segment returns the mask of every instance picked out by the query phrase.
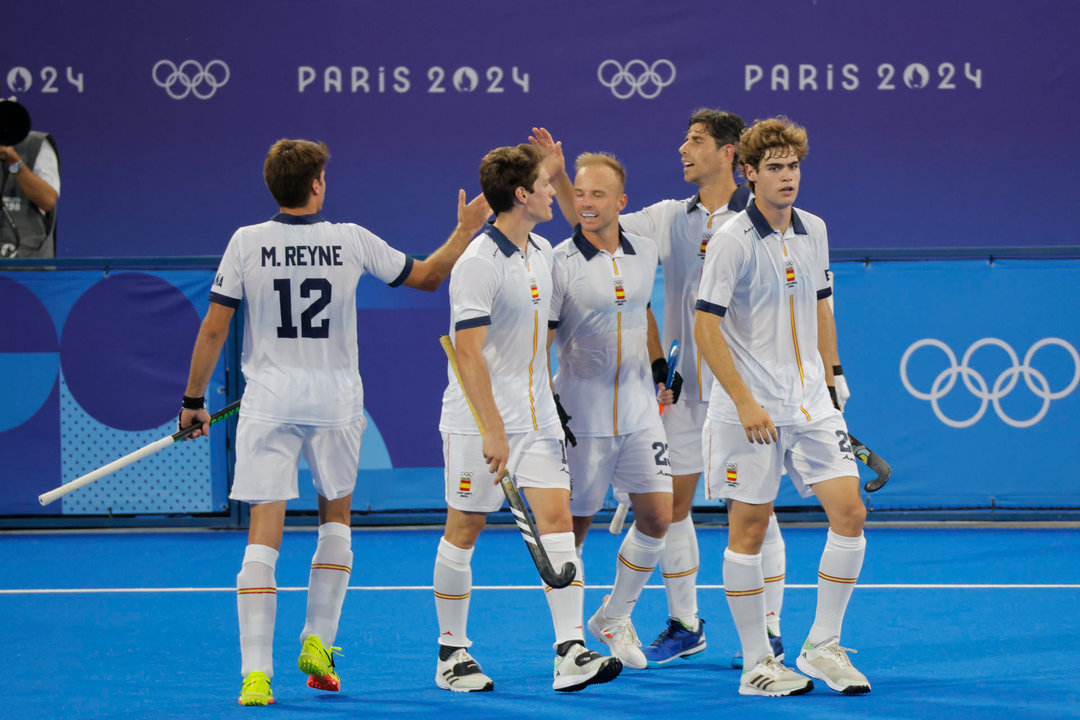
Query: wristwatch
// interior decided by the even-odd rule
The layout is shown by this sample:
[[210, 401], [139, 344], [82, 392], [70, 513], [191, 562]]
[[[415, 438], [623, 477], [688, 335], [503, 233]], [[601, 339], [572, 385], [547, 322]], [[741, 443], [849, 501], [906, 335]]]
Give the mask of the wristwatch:
[[7, 167], [9, 174], [14, 175], [18, 174], [22, 168], [24, 163], [20, 160], [19, 160], [12, 164]]

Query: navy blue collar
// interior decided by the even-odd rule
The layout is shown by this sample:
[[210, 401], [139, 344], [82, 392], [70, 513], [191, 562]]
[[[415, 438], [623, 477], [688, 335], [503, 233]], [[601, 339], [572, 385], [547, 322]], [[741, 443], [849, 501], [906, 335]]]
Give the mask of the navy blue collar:
[[[580, 223], [575, 226], [572, 237], [572, 241], [588, 262], [599, 253], [599, 249], [590, 242], [583, 234]], [[624, 255], [632, 255], [636, 254], [635, 250], [623, 232], [620, 225], [619, 232], [619, 241], [623, 249]]]
[[270, 219], [272, 221], [290, 225], [298, 225], [315, 224], [321, 222], [327, 222], [318, 213], [301, 215], [296, 215], [280, 212]]
[[[506, 257], [511, 257], [520, 252], [520, 249], [511, 241], [492, 223], [488, 223], [485, 227], [484, 232], [489, 235]], [[530, 233], [528, 242], [539, 251], [539, 246], [534, 242]]]
[[[747, 183], [738, 186], [736, 190], [732, 195], [727, 204], [727, 209], [735, 212], [739, 212], [746, 208], [752, 193]], [[686, 210], [688, 214], [694, 211], [700, 203], [700, 193], [697, 193], [691, 198]]]
[[[761, 212], [754, 203], [749, 203], [746, 208], [747, 213], [754, 225], [759, 237], [764, 238], [776, 231], [771, 226], [766, 220]], [[795, 209], [792, 207], [791, 226], [795, 234], [804, 235], [808, 235], [807, 231]]]

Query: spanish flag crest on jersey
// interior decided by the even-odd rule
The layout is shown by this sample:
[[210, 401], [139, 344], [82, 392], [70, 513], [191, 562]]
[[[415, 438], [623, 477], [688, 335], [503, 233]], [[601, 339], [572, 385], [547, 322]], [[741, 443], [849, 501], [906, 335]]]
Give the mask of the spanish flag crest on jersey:
[[529, 278], [531, 299], [533, 304], [538, 304], [540, 301], [540, 297], [539, 288], [535, 277], [530, 274]]
[[785, 280], [787, 287], [791, 287], [796, 284], [796, 280], [793, 261], [789, 260], [785, 264]]
[[626, 297], [623, 280], [619, 277], [615, 277], [614, 281], [615, 301], [617, 305], [623, 305], [626, 301]]

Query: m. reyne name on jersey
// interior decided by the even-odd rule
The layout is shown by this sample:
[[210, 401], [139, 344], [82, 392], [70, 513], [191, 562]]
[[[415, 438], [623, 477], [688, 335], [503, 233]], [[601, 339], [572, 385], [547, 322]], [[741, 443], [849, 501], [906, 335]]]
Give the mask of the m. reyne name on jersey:
[[284, 264], [279, 260], [277, 254], [277, 247], [262, 247], [261, 252], [262, 266], [304, 266], [342, 266], [341, 251], [341, 245], [327, 246], [321, 246], [285, 245], [284, 250]]

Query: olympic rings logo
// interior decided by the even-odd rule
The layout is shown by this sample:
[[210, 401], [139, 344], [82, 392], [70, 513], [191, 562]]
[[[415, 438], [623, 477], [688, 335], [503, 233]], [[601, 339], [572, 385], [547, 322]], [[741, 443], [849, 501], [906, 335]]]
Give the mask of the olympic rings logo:
[[[1070, 395], [1080, 382], [1080, 355], [1071, 344], [1061, 338], [1045, 338], [1037, 342], [1027, 351], [1021, 365], [1017, 354], [1009, 344], [997, 338], [984, 338], [972, 344], [964, 354], [959, 364], [952, 349], [940, 340], [927, 338], [913, 343], [903, 354], [900, 364], [900, 374], [904, 387], [916, 398], [930, 401], [935, 414], [944, 424], [956, 428], [968, 427], [979, 421], [991, 403], [1001, 420], [1011, 426], [1019, 428], [1029, 427], [1041, 421], [1049, 409], [1051, 401]], [[1047, 377], [1032, 366], [1032, 361], [1038, 350], [1051, 345], [1059, 346], [1069, 354], [1074, 364], [1074, 373], [1071, 382], [1061, 390], [1051, 391]], [[917, 390], [908, 379], [907, 366], [912, 354], [924, 347], [939, 348], [949, 360], [949, 366], [936, 376], [928, 393]], [[938, 401], [955, 387], [957, 377], [961, 378], [966, 389], [982, 402], [972, 417], [961, 420], [950, 419], [942, 410]], [[1012, 363], [1011, 367], [1003, 371], [989, 388], [985, 378], [969, 366], [974, 353], [985, 346], [995, 346], [1005, 351]], [[1021, 376], [1030, 391], [1043, 402], [1034, 416], [1026, 420], [1018, 420], [1009, 416], [1001, 406], [1000, 400], [1012, 392]]]
[[153, 66], [152, 75], [155, 84], [165, 89], [170, 98], [180, 100], [191, 94], [203, 101], [213, 96], [219, 88], [225, 85], [230, 77], [230, 69], [226, 63], [220, 60], [212, 60], [204, 68], [198, 61], [192, 60], [184, 61], [178, 66], [169, 60], [160, 60]]
[[628, 99], [636, 93], [645, 99], [652, 99], [658, 96], [663, 88], [671, 84], [676, 76], [676, 67], [670, 60], [660, 59], [649, 65], [643, 60], [635, 59], [626, 63], [625, 67], [617, 60], [609, 59], [601, 63], [597, 71], [597, 76], [600, 83], [611, 90], [614, 96], [619, 99]]

